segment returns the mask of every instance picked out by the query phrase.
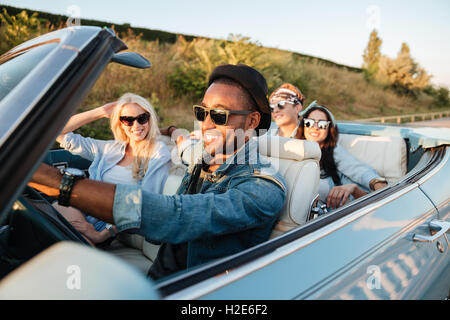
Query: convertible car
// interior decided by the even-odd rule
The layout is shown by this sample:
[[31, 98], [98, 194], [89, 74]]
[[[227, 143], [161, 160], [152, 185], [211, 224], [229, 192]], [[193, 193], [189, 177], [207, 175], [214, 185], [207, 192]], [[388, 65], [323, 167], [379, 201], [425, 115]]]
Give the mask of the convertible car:
[[[108, 63], [120, 63], [131, 67], [148, 68], [151, 64], [137, 53], [119, 52], [128, 48], [110, 29], [84, 26], [64, 29], [47, 34], [22, 44], [0, 57], [0, 295], [0, 299], [287, 299], [445, 299], [449, 297], [450, 281], [450, 252], [447, 234], [450, 227], [450, 133], [448, 129], [425, 128], [361, 123], [339, 122], [340, 143], [355, 157], [372, 165], [388, 182], [388, 186], [349, 203], [334, 211], [328, 212], [315, 204], [318, 191], [320, 150], [317, 144], [305, 141], [265, 136], [258, 138], [261, 154], [274, 164], [287, 181], [288, 195], [284, 208], [269, 240], [245, 251], [192, 268], [155, 282], [145, 276], [159, 247], [137, 234], [120, 234], [109, 246], [93, 247], [50, 205], [54, 200], [27, 185], [34, 172], [43, 161], [58, 167], [88, 168], [90, 162], [61, 149], [51, 150], [54, 140], [67, 121], [84, 99]], [[183, 173], [183, 165], [181, 161], [174, 164], [164, 190], [167, 195], [174, 195]], [[173, 148], [169, 138], [165, 142]]]

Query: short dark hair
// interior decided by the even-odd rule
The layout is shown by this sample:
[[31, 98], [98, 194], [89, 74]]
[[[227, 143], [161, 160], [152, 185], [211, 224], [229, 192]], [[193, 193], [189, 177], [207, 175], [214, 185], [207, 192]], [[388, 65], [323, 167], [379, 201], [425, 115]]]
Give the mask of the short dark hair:
[[240, 89], [242, 102], [245, 109], [256, 112], [258, 110], [256, 102], [247, 90], [240, 84], [234, 80], [230, 78], [225, 77], [221, 77], [214, 80], [213, 83], [227, 85]]

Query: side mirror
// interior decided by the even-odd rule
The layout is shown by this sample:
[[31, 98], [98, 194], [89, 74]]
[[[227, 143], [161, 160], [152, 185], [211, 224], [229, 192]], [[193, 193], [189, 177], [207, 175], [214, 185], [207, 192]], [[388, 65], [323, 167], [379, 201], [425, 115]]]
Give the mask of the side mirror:
[[114, 54], [111, 61], [114, 62], [124, 65], [142, 69], [150, 68], [151, 66], [151, 62], [139, 54], [134, 52], [121, 52], [123, 53], [118, 53]]

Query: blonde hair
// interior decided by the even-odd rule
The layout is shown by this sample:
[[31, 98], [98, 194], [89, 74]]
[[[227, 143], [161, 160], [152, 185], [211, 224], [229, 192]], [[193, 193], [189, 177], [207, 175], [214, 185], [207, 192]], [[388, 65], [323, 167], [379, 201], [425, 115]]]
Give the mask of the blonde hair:
[[115, 140], [123, 141], [129, 144], [130, 140], [124, 131], [121, 125], [120, 118], [121, 111], [124, 105], [130, 104], [134, 103], [138, 105], [150, 114], [149, 125], [149, 131], [147, 135], [141, 143], [137, 144], [137, 147], [134, 153], [135, 155], [132, 166], [132, 174], [134, 179], [138, 181], [144, 177], [148, 169], [148, 164], [153, 152], [156, 142], [156, 141], [160, 134], [158, 123], [157, 115], [152, 105], [144, 98], [138, 95], [131, 93], [125, 93], [118, 101], [114, 109], [110, 118], [110, 126], [114, 136]]

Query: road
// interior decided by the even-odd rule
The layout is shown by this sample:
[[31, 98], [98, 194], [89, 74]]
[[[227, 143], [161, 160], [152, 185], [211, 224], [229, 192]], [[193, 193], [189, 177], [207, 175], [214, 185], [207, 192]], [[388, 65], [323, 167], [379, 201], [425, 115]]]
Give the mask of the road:
[[408, 123], [415, 126], [422, 126], [435, 127], [450, 128], [450, 118], [441, 118], [435, 120], [418, 122]]

